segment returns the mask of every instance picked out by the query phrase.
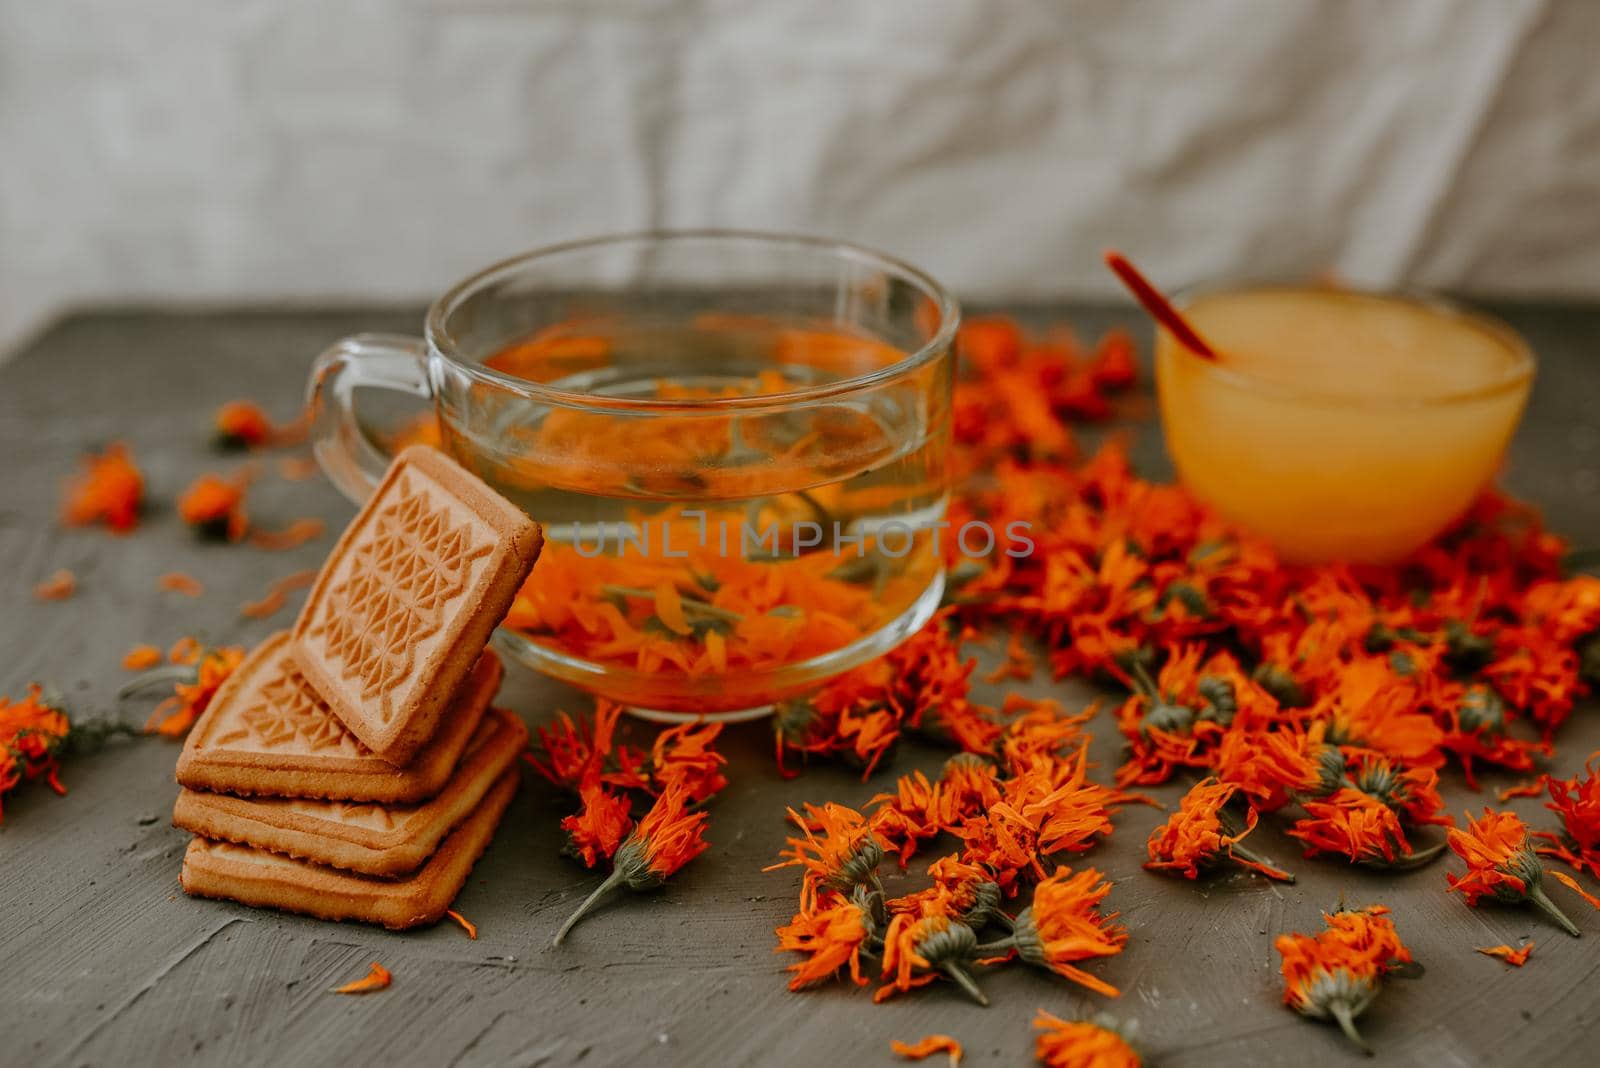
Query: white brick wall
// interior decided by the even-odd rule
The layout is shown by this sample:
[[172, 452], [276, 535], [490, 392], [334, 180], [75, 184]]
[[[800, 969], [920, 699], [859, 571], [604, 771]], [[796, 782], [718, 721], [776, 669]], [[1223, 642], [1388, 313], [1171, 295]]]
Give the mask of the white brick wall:
[[1594, 69], [1600, 5], [1586, 0], [971, 0], [700, 0], [321, 0], [0, 0], [0, 346], [62, 305], [94, 299], [150, 300], [408, 298], [430, 295], [475, 265], [549, 240], [657, 225], [736, 225], [839, 234], [887, 247], [929, 268], [968, 295], [1110, 293], [1098, 249], [1118, 242], [1173, 284], [1227, 274], [1290, 274], [1333, 268], [1354, 279], [1500, 291], [1600, 293], [1600, 80]]

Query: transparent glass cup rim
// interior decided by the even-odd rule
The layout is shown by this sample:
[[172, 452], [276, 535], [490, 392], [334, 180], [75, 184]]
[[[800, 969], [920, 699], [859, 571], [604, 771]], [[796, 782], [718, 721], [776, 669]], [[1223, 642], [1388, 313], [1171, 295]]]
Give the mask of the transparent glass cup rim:
[[[934, 360], [951, 346], [959, 319], [959, 305], [953, 296], [927, 273], [892, 256], [861, 245], [826, 238], [732, 229], [679, 229], [620, 233], [544, 246], [504, 259], [462, 280], [435, 301], [425, 318], [425, 337], [431, 350], [461, 373], [480, 382], [521, 394], [526, 398], [562, 407], [637, 414], [706, 413], [759, 410], [772, 411], [853, 393], [897, 379]], [[724, 244], [826, 254], [890, 274], [914, 287], [933, 303], [939, 317], [937, 328], [924, 344], [895, 362], [861, 375], [777, 393], [748, 396], [669, 400], [605, 396], [555, 387], [510, 375], [463, 358], [448, 328], [449, 318], [465, 302], [487, 287], [514, 277], [528, 267], [574, 253], [614, 246], [676, 244]]]
[[1322, 389], [1310, 389], [1253, 374], [1204, 357], [1173, 339], [1175, 358], [1199, 369], [1205, 375], [1248, 391], [1319, 406], [1363, 410], [1398, 411], [1441, 407], [1481, 400], [1524, 387], [1535, 371], [1536, 357], [1523, 337], [1502, 321], [1426, 291], [1340, 285], [1337, 289], [1302, 283], [1246, 280], [1189, 287], [1174, 293], [1173, 306], [1184, 309], [1202, 298], [1225, 295], [1245, 295], [1261, 292], [1319, 292], [1416, 305], [1448, 316], [1461, 324], [1493, 337], [1506, 347], [1511, 362], [1504, 373], [1482, 384], [1465, 389], [1420, 395], [1376, 396]]

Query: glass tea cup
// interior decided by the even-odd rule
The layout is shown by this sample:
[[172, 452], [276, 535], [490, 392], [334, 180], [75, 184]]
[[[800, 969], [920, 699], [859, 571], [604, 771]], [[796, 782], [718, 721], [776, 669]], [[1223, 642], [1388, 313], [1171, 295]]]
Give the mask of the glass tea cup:
[[1404, 559], [1460, 516], [1494, 476], [1529, 396], [1535, 361], [1526, 343], [1505, 324], [1436, 299], [1327, 287], [1265, 286], [1197, 292], [1179, 301], [1186, 317], [1222, 356], [1216, 362], [1196, 355], [1164, 330], [1158, 331], [1155, 353], [1158, 393], [1166, 445], [1183, 484], [1225, 517], [1263, 537], [1288, 561], [1388, 564]]
[[931, 618], [944, 589], [938, 534], [947, 504], [956, 301], [917, 269], [862, 247], [816, 239], [731, 231], [680, 231], [606, 237], [542, 249], [499, 263], [454, 286], [427, 312], [423, 338], [358, 334], [319, 356], [308, 387], [316, 455], [329, 478], [358, 504], [370, 493], [388, 463], [393, 437], [364, 430], [354, 400], [366, 386], [412, 394], [432, 403], [426, 436], [545, 526], [543, 555], [496, 636], [497, 647], [529, 666], [658, 719], [745, 719], [894, 647]]

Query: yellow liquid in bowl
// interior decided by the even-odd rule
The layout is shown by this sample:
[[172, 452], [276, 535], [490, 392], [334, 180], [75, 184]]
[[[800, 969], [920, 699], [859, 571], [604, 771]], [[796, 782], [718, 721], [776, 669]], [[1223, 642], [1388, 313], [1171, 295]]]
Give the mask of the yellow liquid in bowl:
[[1461, 514], [1493, 476], [1526, 403], [1533, 359], [1517, 335], [1496, 322], [1417, 300], [1338, 290], [1285, 288], [1221, 292], [1196, 298], [1183, 309], [1196, 328], [1223, 356], [1217, 364], [1200, 359], [1161, 331], [1156, 346], [1158, 389], [1167, 447], [1184, 484], [1223, 515], [1270, 541], [1287, 561], [1389, 563], [1409, 555]]

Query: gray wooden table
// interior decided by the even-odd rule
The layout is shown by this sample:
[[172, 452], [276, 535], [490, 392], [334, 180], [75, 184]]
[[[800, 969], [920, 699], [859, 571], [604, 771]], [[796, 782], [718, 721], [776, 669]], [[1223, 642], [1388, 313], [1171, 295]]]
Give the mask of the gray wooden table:
[[[1469, 908], [1445, 891], [1445, 862], [1402, 878], [1303, 860], [1274, 824], [1251, 843], [1299, 871], [1294, 887], [1231, 876], [1192, 884], [1142, 872], [1143, 841], [1160, 814], [1138, 806], [1121, 815], [1115, 837], [1086, 858], [1117, 881], [1110, 900], [1133, 932], [1127, 952], [1095, 969], [1125, 992], [1112, 1002], [1019, 966], [984, 979], [994, 1005], [979, 1009], [945, 983], [874, 1007], [867, 991], [839, 988], [788, 994], [771, 930], [793, 912], [794, 873], [761, 873], [783, 843], [783, 808], [808, 799], [858, 803], [890, 783], [820, 766], [789, 782], [775, 774], [765, 724], [730, 731], [731, 786], [714, 806], [710, 850], [662, 892], [598, 912], [558, 951], [549, 936], [595, 880], [558, 854], [563, 803], [531, 775], [457, 905], [482, 931], [474, 943], [452, 924], [402, 935], [185, 898], [176, 882], [186, 836], [169, 826], [176, 746], [158, 738], [116, 744], [65, 767], [66, 799], [31, 785], [9, 799], [0, 831], [0, 1064], [169, 1064], [185, 1058], [217, 1064], [892, 1064], [887, 1042], [947, 1031], [965, 1042], [971, 1065], [1027, 1063], [1036, 1008], [1068, 1016], [1105, 1009], [1138, 1020], [1150, 1060], [1163, 1065], [1360, 1062], [1333, 1029], [1300, 1020], [1281, 1005], [1274, 935], [1319, 928], [1318, 911], [1339, 899], [1390, 904], [1402, 935], [1428, 969], [1423, 979], [1393, 982], [1362, 1024], [1384, 1064], [1593, 1063], [1600, 1036], [1600, 915], [1556, 887], [1589, 936], [1571, 940], [1528, 912]], [[171, 504], [193, 476], [235, 462], [207, 451], [207, 420], [220, 401], [249, 395], [283, 414], [295, 409], [311, 355], [338, 336], [361, 329], [414, 330], [418, 309], [334, 312], [91, 312], [61, 321], [0, 370], [0, 692], [18, 695], [29, 680], [53, 680], [80, 715], [114, 714], [124, 649], [195, 633], [219, 643], [251, 644], [291, 619], [241, 620], [237, 608], [283, 574], [318, 563], [353, 510], [321, 480], [290, 484], [267, 472], [252, 492], [253, 515], [265, 526], [310, 513], [329, 520], [330, 535], [289, 554], [193, 542]], [[1543, 363], [1529, 414], [1512, 450], [1507, 481], [1580, 544], [1600, 545], [1600, 307], [1497, 308], [1530, 337]], [[157, 506], [131, 537], [58, 527], [58, 486], [85, 448], [115, 437], [131, 442]], [[537, 724], [577, 697], [512, 667], [501, 701]], [[1557, 769], [1567, 774], [1600, 745], [1600, 719], [1591, 703], [1564, 730]], [[361, 999], [327, 994], [378, 959], [395, 974], [391, 990]], [[1114, 308], [1022, 309], [1040, 321], [1067, 318], [1090, 332], [1134, 316]], [[64, 603], [35, 603], [31, 586], [60, 566], [78, 573], [80, 592]], [[1472, 950], [1531, 936], [1539, 943], [1530, 964], [1517, 971]], [[208, 587], [198, 600], [156, 590], [157, 575], [181, 567]], [[1143, 471], [1165, 473], [1157, 431], [1142, 426], [1134, 450]], [[1119, 758], [1111, 724], [1101, 723], [1094, 751], [1105, 775]], [[935, 768], [943, 754], [907, 746], [894, 769]], [[1452, 811], [1484, 804], [1451, 773], [1445, 778]], [[1088, 689], [1040, 680], [1025, 688], [1083, 701]], [[1524, 817], [1545, 822], [1537, 800], [1517, 800]], [[886, 867], [891, 893], [913, 885]]]

